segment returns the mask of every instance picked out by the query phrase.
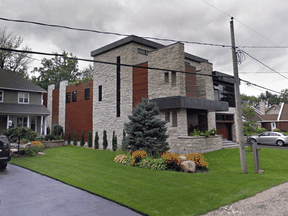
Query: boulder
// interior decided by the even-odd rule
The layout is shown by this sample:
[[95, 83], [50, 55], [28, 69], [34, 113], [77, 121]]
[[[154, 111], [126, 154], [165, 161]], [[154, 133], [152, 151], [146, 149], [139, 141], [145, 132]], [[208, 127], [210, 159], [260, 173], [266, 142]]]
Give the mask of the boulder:
[[196, 163], [189, 160], [187, 161], [185, 161], [180, 164], [180, 166], [183, 172], [184, 172], [191, 173], [189, 172], [194, 173], [196, 170]]
[[183, 156], [179, 156], [179, 157], [181, 160], [183, 162], [187, 160], [187, 157]]

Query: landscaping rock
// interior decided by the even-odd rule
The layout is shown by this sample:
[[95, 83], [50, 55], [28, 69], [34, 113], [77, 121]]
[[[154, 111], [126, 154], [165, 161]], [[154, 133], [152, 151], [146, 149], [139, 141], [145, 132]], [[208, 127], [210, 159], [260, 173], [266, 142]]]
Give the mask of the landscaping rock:
[[189, 172], [194, 173], [196, 170], [196, 166], [195, 162], [190, 161], [190, 160], [186, 161], [185, 161], [180, 164], [180, 166], [183, 172], [184, 172], [191, 173]]
[[187, 157], [183, 156], [179, 156], [179, 157], [181, 160], [183, 162], [187, 160]]

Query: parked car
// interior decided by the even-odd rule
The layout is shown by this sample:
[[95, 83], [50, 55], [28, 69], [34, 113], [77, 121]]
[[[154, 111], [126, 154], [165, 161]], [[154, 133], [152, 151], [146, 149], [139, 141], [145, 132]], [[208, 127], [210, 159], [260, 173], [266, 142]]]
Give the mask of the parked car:
[[252, 144], [256, 142], [262, 144], [275, 144], [279, 146], [287, 145], [288, 143], [288, 136], [283, 134], [279, 132], [267, 131], [268, 132], [264, 132], [257, 135], [248, 136], [247, 141], [247, 142]]
[[8, 161], [12, 160], [11, 159], [12, 153], [10, 149], [11, 145], [9, 140], [6, 136], [2, 135], [0, 135], [0, 169], [5, 169], [7, 166]]

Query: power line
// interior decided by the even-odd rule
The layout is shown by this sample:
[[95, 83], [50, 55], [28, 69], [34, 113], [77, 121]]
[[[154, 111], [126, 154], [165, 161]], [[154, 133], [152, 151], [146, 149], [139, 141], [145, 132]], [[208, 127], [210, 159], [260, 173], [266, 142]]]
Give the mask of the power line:
[[278, 72], [267, 65], [262, 62], [251, 55], [245, 51], [241, 51], [253, 59], [266, 67], [272, 71], [278, 74], [286, 79], [288, 79], [287, 77]]
[[[169, 72], [173, 71], [174, 72], [188, 74], [192, 74], [210, 77], [231, 77], [231, 75], [223, 76], [218, 76], [206, 74], [196, 73], [201, 71], [202, 70], [198, 70], [195, 72], [175, 71], [170, 69], [156, 68], [151, 67], [147, 67], [136, 65], [120, 64], [120, 66], [130, 67], [134, 67], [146, 69], [156, 70]], [[41, 55], [54, 56], [59, 56], [64, 57], [64, 55], [63, 54], [53, 53], [35, 52], [35, 51], [20, 50], [5, 48], [0, 47], [0, 50], [17, 52]], [[118, 64], [114, 62], [110, 62], [94, 60], [80, 58], [70, 57], [66, 56], [67, 59], [90, 62], [106, 64], [112, 65], [116, 65]], [[281, 94], [281, 93], [256, 84], [250, 82], [239, 78], [241, 82], [242, 81], [245, 82], [251, 85], [253, 85], [264, 89], [267, 90]]]
[[[126, 37], [131, 35], [120, 33], [112, 32], [95, 30], [80, 28], [71, 27], [67, 26], [52, 24], [48, 24], [40, 22], [31, 21], [23, 20], [11, 19], [0, 17], [0, 20], [12, 22], [25, 23], [50, 27], [58, 28], [62, 28], [70, 30], [74, 30], [79, 31], [96, 33], [101, 34], [113, 35], [120, 36], [124, 36]], [[220, 44], [201, 42], [189, 41], [183, 40], [179, 40], [163, 38], [158, 38], [154, 37], [144, 36], [142, 38], [160, 41], [171, 42], [175, 43], [178, 42], [189, 44], [203, 45], [208, 46], [223, 47], [227, 48], [226, 47], [230, 48], [232, 46], [230, 45]], [[237, 47], [248, 48], [288, 48], [288, 46], [285, 46], [281, 47], [277, 45], [276, 47], [274, 46], [268, 47], [270, 46], [250, 46], [244, 45], [246, 46], [239, 46]]]

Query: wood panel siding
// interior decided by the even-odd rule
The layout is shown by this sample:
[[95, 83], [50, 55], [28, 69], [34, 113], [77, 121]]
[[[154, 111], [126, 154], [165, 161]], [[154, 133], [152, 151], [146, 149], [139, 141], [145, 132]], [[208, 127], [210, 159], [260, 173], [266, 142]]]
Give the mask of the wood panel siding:
[[[66, 103], [66, 112], [65, 119], [66, 123], [65, 128], [65, 139], [67, 140], [68, 138], [68, 133], [70, 128], [71, 138], [72, 141], [73, 139], [73, 134], [74, 130], [76, 130], [77, 136], [77, 140], [80, 141], [82, 131], [84, 131], [84, 139], [86, 143], [88, 140], [88, 131], [92, 131], [92, 121], [93, 95], [93, 80], [90, 81], [88, 81], [74, 85], [66, 87], [66, 93], [70, 92], [70, 95], [72, 95], [72, 92], [76, 91], [77, 92], [76, 96], [77, 96], [75, 103], [70, 100], [70, 103]], [[88, 88], [90, 89], [90, 95], [89, 99], [85, 99], [85, 89], [89, 89]]]
[[[141, 68], [133, 67], [133, 107], [134, 107], [143, 100], [141, 99], [143, 98], [147, 98], [148, 96], [148, 69], [144, 68]], [[139, 64], [139, 66], [146, 67], [148, 67], [148, 63], [142, 63], [144, 64]]]
[[[199, 97], [197, 95], [196, 76], [195, 74], [186, 74], [186, 96], [191, 97], [195, 97], [195, 98]], [[185, 72], [191, 72], [196, 73], [196, 68], [192, 66], [186, 65], [185, 66]]]

